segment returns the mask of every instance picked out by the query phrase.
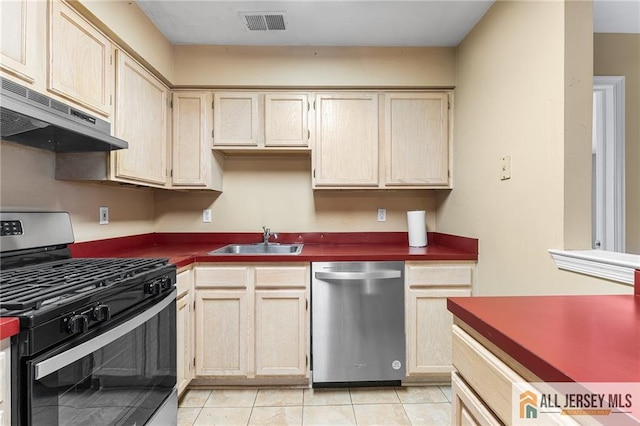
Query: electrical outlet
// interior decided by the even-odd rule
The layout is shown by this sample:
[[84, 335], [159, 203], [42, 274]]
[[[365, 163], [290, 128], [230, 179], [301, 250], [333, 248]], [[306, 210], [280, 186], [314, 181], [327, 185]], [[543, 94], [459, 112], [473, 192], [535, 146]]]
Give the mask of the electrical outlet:
[[377, 216], [377, 220], [380, 222], [385, 222], [386, 220], [386, 209], [382, 208], [379, 208], [378, 211]]
[[105, 225], [109, 223], [109, 212], [108, 207], [104, 206], [103, 207], [99, 207], [99, 224], [104, 225]]
[[211, 223], [212, 221], [212, 213], [211, 209], [204, 209], [203, 212], [202, 219], [203, 223]]
[[511, 178], [511, 160], [510, 156], [505, 156], [500, 159], [500, 179], [502, 180], [506, 180]]

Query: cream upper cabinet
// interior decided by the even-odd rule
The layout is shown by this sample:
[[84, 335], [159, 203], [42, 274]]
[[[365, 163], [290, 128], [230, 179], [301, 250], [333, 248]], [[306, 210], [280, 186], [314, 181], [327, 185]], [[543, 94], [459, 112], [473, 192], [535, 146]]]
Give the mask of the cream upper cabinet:
[[173, 92], [172, 101], [171, 186], [175, 188], [189, 188], [222, 190], [222, 175], [221, 158], [212, 152], [212, 139], [211, 132], [213, 119], [212, 96], [211, 92]]
[[247, 146], [256, 147], [258, 144], [258, 131], [259, 127], [258, 118], [258, 94], [247, 92], [218, 92], [214, 94], [214, 146]]
[[428, 93], [385, 93], [385, 146], [386, 186], [440, 186], [447, 187], [449, 183], [449, 161], [448, 94], [440, 92]]
[[49, 29], [49, 67], [48, 90], [72, 101], [106, 117], [110, 117], [112, 109], [113, 71], [113, 48], [110, 41], [76, 12], [63, 2], [56, 0], [50, 2]]
[[130, 57], [119, 50], [117, 56], [117, 65], [115, 135], [129, 143], [129, 149], [117, 151], [112, 156], [116, 180], [120, 180], [146, 183], [152, 186], [165, 186], [167, 182], [167, 137], [168, 131], [167, 108], [168, 90], [160, 81]]
[[313, 187], [377, 187], [379, 172], [378, 158], [379, 148], [379, 128], [378, 95], [363, 93], [329, 93], [316, 95], [315, 103], [316, 125], [316, 135], [315, 146], [312, 152]]
[[47, 57], [43, 40], [44, 15], [46, 8], [46, 3], [38, 0], [15, 0], [13, 1], [0, 1], [0, 69], [10, 75], [18, 78], [23, 82], [31, 84], [35, 83], [37, 78], [37, 68], [45, 65], [38, 60]]
[[264, 143], [265, 147], [307, 147], [310, 135], [308, 124], [308, 112], [310, 108], [307, 95], [305, 94], [296, 94], [277, 93], [273, 94], [265, 94], [264, 100], [265, 130], [265, 134]]
[[309, 125], [309, 107], [308, 94], [289, 92], [257, 92], [240, 91], [236, 92], [214, 92], [214, 148], [227, 153], [239, 153], [249, 151], [265, 152], [270, 151], [295, 151], [308, 152], [309, 140], [311, 136]]
[[406, 295], [405, 299], [407, 347], [407, 376], [419, 380], [448, 380], [453, 369], [451, 357], [452, 344], [451, 331], [453, 316], [446, 308], [446, 298], [451, 297], [463, 297], [470, 296], [472, 292], [473, 263], [459, 263], [407, 262], [405, 265]]

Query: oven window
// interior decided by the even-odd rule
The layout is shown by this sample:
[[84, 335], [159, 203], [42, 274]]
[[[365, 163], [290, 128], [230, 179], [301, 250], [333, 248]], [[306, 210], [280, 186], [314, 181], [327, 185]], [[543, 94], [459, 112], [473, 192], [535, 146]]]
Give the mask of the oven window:
[[[30, 402], [30, 425], [143, 425], [173, 391], [176, 382], [175, 320], [175, 301], [156, 315], [120, 337], [38, 379], [35, 372], [31, 383]], [[90, 340], [102, 338], [100, 333]], [[72, 346], [67, 353], [72, 354]]]

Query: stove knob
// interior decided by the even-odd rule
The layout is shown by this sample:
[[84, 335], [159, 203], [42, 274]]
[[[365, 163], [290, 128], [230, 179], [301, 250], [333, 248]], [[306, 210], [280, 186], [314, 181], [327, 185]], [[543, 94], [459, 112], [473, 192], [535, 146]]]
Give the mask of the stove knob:
[[103, 321], [107, 321], [111, 318], [110, 307], [107, 305], [101, 305], [103, 304], [96, 306], [92, 311], [92, 319], [99, 322]]
[[161, 284], [159, 280], [155, 280], [155, 281], [149, 283], [145, 283], [144, 286], [144, 291], [146, 294], [150, 294], [155, 295], [159, 294], [161, 290]]
[[79, 315], [74, 315], [69, 318], [67, 324], [67, 331], [71, 334], [83, 333], [88, 331], [89, 325], [89, 319], [87, 315], [81, 314], [77, 314]]
[[167, 276], [163, 276], [165, 277], [160, 278], [160, 283], [162, 291], [166, 291], [171, 289], [172, 288], [172, 284], [171, 279]]

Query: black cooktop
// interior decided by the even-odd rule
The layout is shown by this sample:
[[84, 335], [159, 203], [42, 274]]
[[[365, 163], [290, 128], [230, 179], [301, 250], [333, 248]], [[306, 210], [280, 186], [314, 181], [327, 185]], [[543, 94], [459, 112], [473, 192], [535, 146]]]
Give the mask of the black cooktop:
[[167, 264], [168, 259], [108, 258], [73, 258], [10, 269], [4, 269], [0, 271], [0, 310], [11, 311], [18, 311], [37, 310], [49, 305], [58, 304], [63, 300], [67, 300], [97, 292], [120, 283], [134, 281], [143, 282], [147, 273], [158, 270]]

